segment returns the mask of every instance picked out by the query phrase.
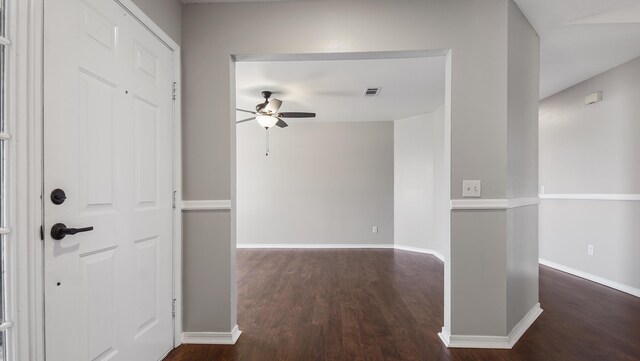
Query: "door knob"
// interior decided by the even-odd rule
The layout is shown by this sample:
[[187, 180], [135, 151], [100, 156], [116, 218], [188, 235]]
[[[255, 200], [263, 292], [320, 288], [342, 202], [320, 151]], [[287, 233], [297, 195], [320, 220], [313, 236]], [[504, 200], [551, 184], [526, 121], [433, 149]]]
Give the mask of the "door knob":
[[61, 223], [56, 223], [58, 224], [53, 225], [50, 233], [52, 238], [56, 240], [61, 240], [67, 235], [74, 235], [81, 232], [85, 232], [92, 231], [95, 227], [73, 228], [67, 228], [65, 224]]

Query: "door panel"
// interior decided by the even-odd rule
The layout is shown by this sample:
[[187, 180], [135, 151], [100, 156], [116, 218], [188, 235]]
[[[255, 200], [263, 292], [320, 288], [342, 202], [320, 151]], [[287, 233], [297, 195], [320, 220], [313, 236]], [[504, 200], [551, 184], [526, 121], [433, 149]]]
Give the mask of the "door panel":
[[[46, 358], [51, 361], [99, 360], [156, 361], [173, 347], [172, 286], [172, 176], [173, 52], [113, 0], [45, 0], [45, 120], [44, 124], [45, 224], [45, 316]], [[55, 223], [63, 223], [70, 227], [94, 226], [91, 232], [68, 235], [62, 240], [54, 240], [49, 231]], [[57, 188], [63, 189], [68, 197], [62, 205], [56, 205], [48, 199], [50, 192]]]
[[107, 359], [118, 351], [116, 339], [116, 315], [114, 295], [116, 290], [114, 282], [115, 276], [117, 253], [117, 248], [110, 248], [81, 256], [82, 272], [81, 288], [84, 290], [81, 303], [83, 307], [81, 311], [83, 317], [86, 321], [82, 330], [88, 346], [87, 360], [94, 360]]
[[115, 165], [115, 142], [114, 125], [116, 121], [114, 114], [114, 109], [116, 105], [116, 98], [117, 86], [107, 83], [95, 75], [81, 71], [80, 78], [79, 94], [80, 98], [78, 104], [80, 117], [86, 121], [79, 122], [80, 158], [80, 192], [79, 197], [85, 210], [110, 209], [113, 204]]
[[158, 322], [158, 309], [156, 302], [158, 295], [158, 270], [160, 265], [158, 263], [158, 237], [153, 237], [137, 241], [135, 245], [136, 294], [135, 301], [136, 340], [144, 335], [154, 324]]
[[137, 97], [134, 101], [135, 147], [136, 175], [136, 198], [138, 207], [143, 207], [156, 206], [157, 194], [157, 178], [156, 180], [158, 157], [157, 143], [158, 133], [157, 125], [158, 119], [158, 111], [157, 106]]

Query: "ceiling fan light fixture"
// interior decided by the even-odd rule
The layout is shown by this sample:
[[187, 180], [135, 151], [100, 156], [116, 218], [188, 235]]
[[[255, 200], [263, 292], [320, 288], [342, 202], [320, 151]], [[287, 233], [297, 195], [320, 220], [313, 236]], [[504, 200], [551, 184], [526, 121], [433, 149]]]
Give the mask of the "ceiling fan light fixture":
[[279, 120], [275, 117], [267, 115], [259, 115], [255, 117], [259, 125], [267, 129], [273, 127], [278, 121]]

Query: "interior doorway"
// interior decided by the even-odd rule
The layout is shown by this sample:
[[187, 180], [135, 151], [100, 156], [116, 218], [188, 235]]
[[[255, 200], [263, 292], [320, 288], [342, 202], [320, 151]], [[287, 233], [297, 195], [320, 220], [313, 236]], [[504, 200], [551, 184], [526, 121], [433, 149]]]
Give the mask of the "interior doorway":
[[[251, 111], [261, 102], [260, 93], [267, 89], [281, 102], [280, 111], [317, 112], [316, 119], [285, 119], [288, 127], [264, 129], [251, 120], [236, 125], [233, 140], [235, 144], [235, 189], [232, 193], [234, 219], [232, 241], [240, 248], [288, 249], [351, 248], [398, 249], [432, 254], [444, 261], [444, 298], [448, 297], [450, 282], [446, 265], [450, 242], [450, 52], [438, 51], [250, 56], [234, 56], [235, 77], [232, 81], [232, 107]], [[417, 145], [403, 151], [409, 157], [416, 148], [424, 152], [412, 159], [403, 159], [403, 169], [394, 169], [396, 162], [394, 141]], [[406, 86], [420, 95], [410, 100], [399, 91], [393, 96], [400, 69], [412, 74]], [[393, 215], [403, 208], [403, 235], [420, 233], [415, 243], [398, 244], [397, 221]], [[404, 202], [396, 200], [394, 185], [399, 180], [411, 180], [414, 175], [420, 179], [414, 182], [403, 182]], [[423, 151], [419, 144], [438, 138], [438, 150]], [[303, 72], [314, 65], [334, 64], [351, 63], [343, 69], [317, 68]], [[430, 78], [413, 67], [430, 67], [436, 77]], [[252, 116], [246, 112], [238, 112], [232, 123]], [[355, 73], [369, 66], [373, 69], [358, 79]], [[431, 203], [418, 209], [414, 198]], [[366, 93], [376, 88], [380, 97], [368, 97]], [[387, 207], [386, 224], [380, 211], [381, 205]], [[386, 172], [387, 184], [382, 185], [380, 171]], [[379, 197], [383, 186], [391, 197]], [[419, 161], [421, 157], [430, 157], [428, 166]], [[394, 139], [401, 127], [404, 139]], [[413, 217], [419, 211], [429, 220]], [[238, 281], [251, 275], [239, 273]], [[424, 130], [431, 133], [411, 137]], [[397, 111], [398, 104], [409, 112]], [[416, 169], [421, 169], [423, 174], [411, 174]], [[386, 65], [376, 69], [376, 61]], [[391, 135], [390, 140], [381, 135], [386, 132]], [[440, 80], [441, 86], [429, 87]], [[356, 176], [344, 176], [355, 170]], [[348, 183], [352, 188], [339, 188]], [[371, 157], [357, 158], [365, 153]], [[268, 140], [269, 154], [265, 155]], [[378, 105], [370, 100], [381, 100]], [[243, 302], [240, 293], [237, 302]]]

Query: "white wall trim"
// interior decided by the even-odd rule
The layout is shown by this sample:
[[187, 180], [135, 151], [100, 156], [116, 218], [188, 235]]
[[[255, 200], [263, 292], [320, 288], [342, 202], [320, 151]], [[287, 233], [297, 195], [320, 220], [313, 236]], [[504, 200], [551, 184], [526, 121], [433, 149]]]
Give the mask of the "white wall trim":
[[182, 211], [210, 210], [231, 210], [231, 200], [191, 200], [189, 201], [182, 201]]
[[451, 342], [450, 340], [451, 336], [449, 330], [446, 328], [444, 327], [440, 330], [442, 331], [438, 333], [438, 336], [442, 342], [448, 348]]
[[507, 199], [455, 199], [451, 200], [451, 210], [491, 210], [495, 209], [500, 210], [507, 209], [508, 204]]
[[537, 319], [541, 315], [543, 311], [540, 306], [540, 303], [536, 303], [530, 310], [513, 328], [509, 333], [507, 337], [508, 339], [509, 348], [512, 348], [519, 340], [529, 328]]
[[133, 16], [139, 20], [142, 25], [146, 27], [149, 31], [165, 44], [169, 48], [174, 51], [180, 49], [180, 46], [167, 34], [148, 16], [131, 0], [114, 0], [118, 3]]
[[202, 344], [225, 345], [233, 345], [236, 343], [242, 332], [239, 330], [238, 325], [235, 325], [231, 332], [184, 332], [182, 335], [182, 343], [187, 344]]
[[444, 262], [444, 256], [440, 253], [434, 250], [422, 248], [401, 245], [387, 244], [237, 244], [235, 248], [242, 249], [392, 249], [432, 255]]
[[516, 198], [508, 199], [508, 208], [511, 209], [516, 208], [536, 205], [540, 204], [540, 198], [538, 197], [525, 197], [521, 198]]
[[19, 14], [19, 19], [16, 24], [19, 28], [15, 33], [14, 43], [19, 49], [22, 59], [16, 63], [19, 75], [17, 81], [24, 102], [17, 105], [17, 118], [21, 120], [12, 135], [22, 139], [16, 153], [19, 159], [17, 173], [20, 178], [16, 184], [19, 193], [16, 199], [19, 203], [16, 235], [20, 234], [24, 242], [18, 242], [19, 285], [18, 298], [19, 312], [16, 326], [18, 341], [19, 360], [45, 361], [44, 331], [43, 258], [42, 243], [40, 239], [39, 230], [42, 220], [42, 202], [41, 198], [43, 181], [42, 174], [43, 73], [44, 15], [44, 0], [35, 0], [29, 2], [15, 1]]
[[[182, 72], [181, 61], [181, 49], [177, 44], [173, 43], [177, 47], [173, 51], [174, 82], [176, 91], [174, 103], [173, 146], [172, 152], [173, 160], [173, 181], [174, 201], [176, 205], [182, 203], [182, 119], [181, 76]], [[175, 302], [174, 329], [174, 348], [180, 344], [183, 327], [183, 299], [182, 295], [183, 247], [183, 241], [182, 237], [183, 231], [182, 211], [174, 206], [172, 210], [173, 214], [173, 298]], [[163, 33], [165, 37], [169, 36]]]
[[467, 335], [451, 335], [444, 327], [438, 335], [444, 344], [450, 348], [470, 348], [493, 349], [511, 349], [526, 331], [535, 321], [543, 311], [538, 303], [527, 313], [509, 333], [507, 336], [489, 336]]
[[391, 244], [237, 244], [235, 248], [242, 249], [393, 249], [395, 245]]
[[415, 247], [402, 245], [398, 245], [396, 244], [393, 248], [397, 250], [401, 250], [411, 252], [426, 254], [429, 254], [434, 256], [443, 262], [445, 261], [444, 256], [440, 253], [434, 250], [430, 249]]
[[451, 200], [451, 210], [503, 210], [536, 205], [540, 204], [540, 199], [537, 197], [521, 197], [523, 198], [499, 199], [484, 199], [480, 198], [472, 199], [457, 199]]
[[539, 261], [540, 264], [557, 270], [566, 273], [603, 285], [629, 294], [640, 298], [640, 289], [617, 282], [569, 267], [550, 261], [540, 258]]
[[640, 201], [640, 194], [540, 194], [540, 199], [545, 200], [589, 200], [612, 201]]
[[[501, 199], [456, 199], [451, 201], [451, 210], [491, 210], [496, 209], [500, 210], [517, 208], [522, 207], [536, 205], [540, 204], [540, 198], [536, 197], [522, 197], [524, 198]], [[186, 200], [182, 202], [182, 211], [205, 210], [231, 210], [231, 200]]]

